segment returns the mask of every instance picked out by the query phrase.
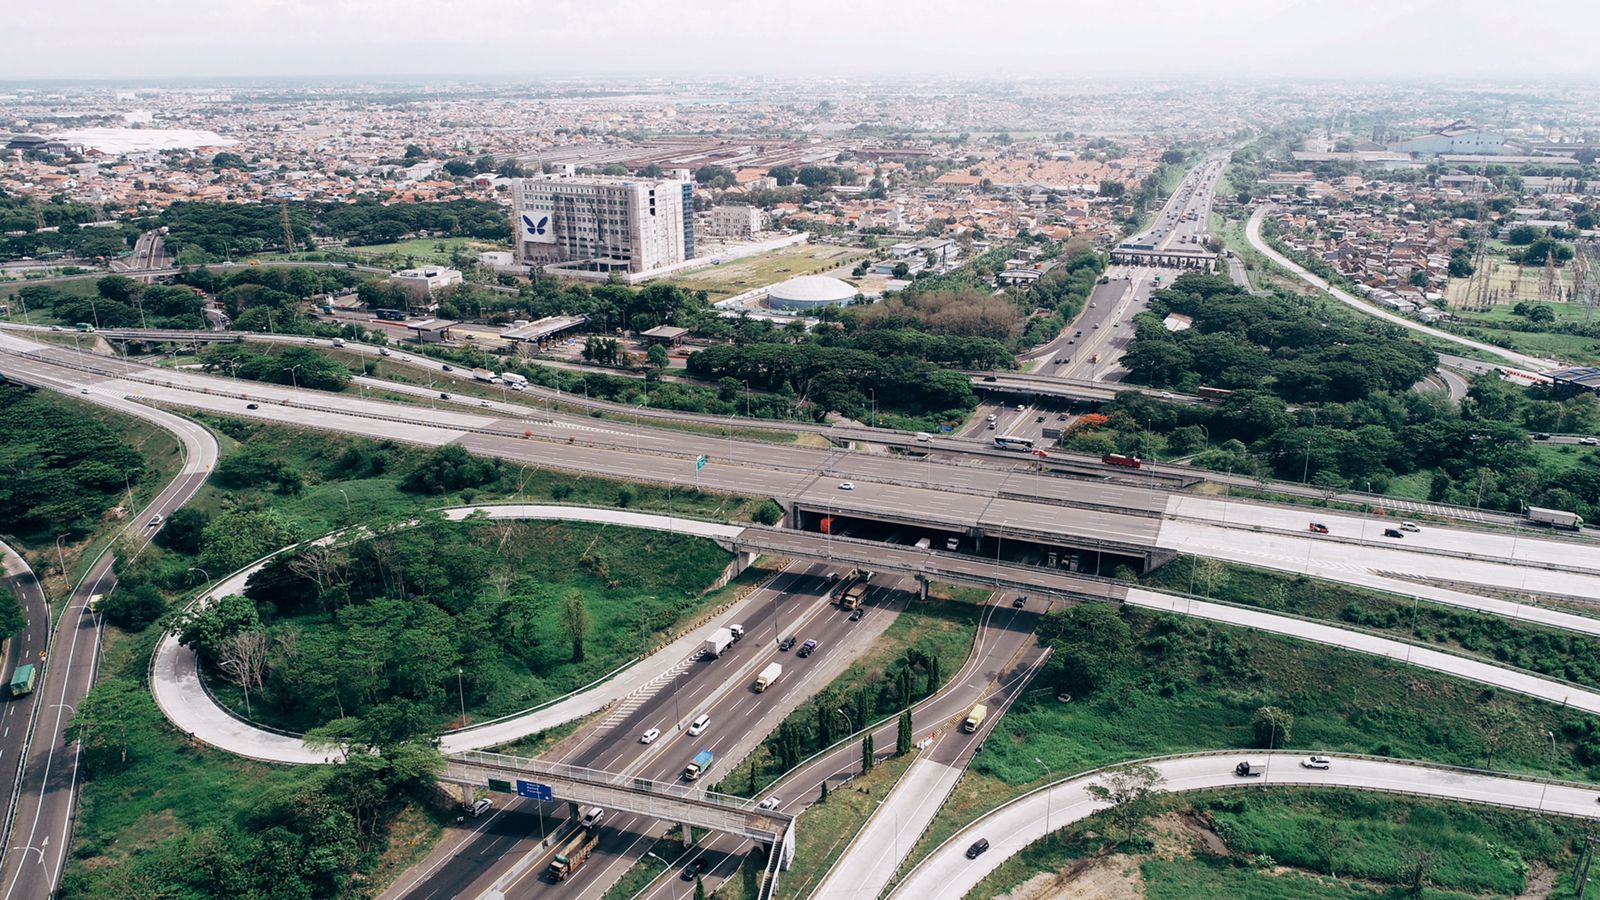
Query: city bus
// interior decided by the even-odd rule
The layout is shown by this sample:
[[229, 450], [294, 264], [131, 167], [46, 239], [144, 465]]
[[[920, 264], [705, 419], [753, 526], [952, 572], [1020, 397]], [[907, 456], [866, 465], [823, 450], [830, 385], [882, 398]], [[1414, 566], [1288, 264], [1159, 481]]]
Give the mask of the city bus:
[[1005, 436], [998, 436], [993, 440], [998, 449], [1028, 452], [1032, 451], [1034, 447], [1033, 439]]

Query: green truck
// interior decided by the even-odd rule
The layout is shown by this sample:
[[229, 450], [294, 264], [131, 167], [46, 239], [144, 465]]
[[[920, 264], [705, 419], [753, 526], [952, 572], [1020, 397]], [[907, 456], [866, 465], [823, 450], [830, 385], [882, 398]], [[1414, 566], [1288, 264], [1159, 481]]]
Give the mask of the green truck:
[[10, 683], [10, 692], [12, 696], [21, 696], [32, 692], [35, 688], [37, 674], [34, 664], [23, 664], [15, 670]]

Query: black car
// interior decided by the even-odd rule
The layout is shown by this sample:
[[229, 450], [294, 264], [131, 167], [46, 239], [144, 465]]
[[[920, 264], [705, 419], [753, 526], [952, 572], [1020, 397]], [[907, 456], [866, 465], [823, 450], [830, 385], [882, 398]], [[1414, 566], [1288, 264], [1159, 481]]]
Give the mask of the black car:
[[1020, 595], [1013, 599], [1012, 606], [1015, 608], [1024, 608], [1028, 599], [1026, 595]]
[[254, 410], [259, 408], [259, 405], [256, 403], [249, 403], [245, 406], [247, 410]]
[[967, 859], [974, 859], [989, 849], [989, 842], [985, 839], [979, 839], [970, 846], [966, 852]]
[[441, 366], [442, 371], [453, 371], [452, 366], [445, 364]]
[[859, 607], [852, 612], [852, 613], [849, 617], [849, 621], [859, 621], [864, 617], [865, 609]]
[[1550, 440], [1552, 436], [1550, 433], [1542, 432], [1537, 432], [1532, 435], [1532, 440]]
[[682, 880], [687, 881], [693, 881], [707, 870], [709, 866], [708, 862], [703, 856], [694, 860], [683, 869], [682, 876]]
[[797, 652], [797, 656], [801, 658], [809, 657], [814, 652], [818, 645], [816, 640], [809, 639], [802, 644]]
[[1399, 529], [1391, 528], [1386, 528], [1384, 531], [1384, 536], [1392, 538], [1403, 538], [1404, 534]]
[[794, 636], [789, 636], [784, 638], [779, 642], [778, 649], [781, 651], [788, 651], [793, 648], [797, 642], [797, 638]]
[[441, 400], [442, 399], [450, 399], [450, 395], [445, 392], [441, 392], [439, 396]]

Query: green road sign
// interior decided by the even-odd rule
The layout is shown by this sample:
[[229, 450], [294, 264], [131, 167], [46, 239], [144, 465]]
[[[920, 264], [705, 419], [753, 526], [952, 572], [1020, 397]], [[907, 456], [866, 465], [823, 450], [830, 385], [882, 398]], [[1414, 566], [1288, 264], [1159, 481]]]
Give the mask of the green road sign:
[[697, 457], [696, 464], [696, 470], [698, 471], [704, 468], [707, 462], [707, 458], [704, 454]]

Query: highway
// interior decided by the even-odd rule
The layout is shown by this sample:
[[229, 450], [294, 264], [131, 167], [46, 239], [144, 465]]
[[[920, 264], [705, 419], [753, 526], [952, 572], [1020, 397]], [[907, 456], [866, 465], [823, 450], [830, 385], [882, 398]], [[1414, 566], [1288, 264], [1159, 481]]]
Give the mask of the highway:
[[[1109, 536], [1173, 551], [1192, 551], [1292, 571], [1314, 570], [1336, 580], [1378, 586], [1409, 596], [1441, 597], [1439, 587], [1414, 583], [1416, 578], [1459, 580], [1468, 571], [1484, 585], [1508, 590], [1591, 596], [1599, 589], [1600, 547], [1577, 541], [1430, 526], [1400, 542], [1370, 531], [1373, 518], [1331, 536], [1358, 542], [1352, 545], [1307, 533], [1306, 523], [1320, 514], [1299, 508], [1238, 501], [1212, 501], [1144, 488], [1042, 476], [1024, 469], [999, 470], [987, 465], [803, 447], [753, 444], [707, 435], [669, 433], [583, 417], [545, 414], [492, 401], [489, 410], [431, 410], [260, 384], [239, 385], [193, 372], [158, 372], [134, 367], [138, 379], [104, 383], [107, 390], [269, 420], [434, 445], [457, 441], [473, 451], [546, 467], [685, 485], [695, 484], [693, 459], [702, 452], [711, 460], [697, 478], [703, 487], [751, 495], [804, 498], [821, 510], [859, 509], [880, 514], [886, 501], [929, 523], [1079, 535], [1071, 540], [1102, 540]], [[1253, 533], [1269, 518], [1280, 531], [1263, 538]], [[246, 410], [236, 390], [260, 402], [257, 410]], [[150, 379], [218, 391], [152, 385]], [[72, 359], [72, 352], [55, 349], [42, 352]], [[846, 492], [837, 487], [847, 478], [857, 489]], [[1478, 558], [1457, 563], [1467, 552]], [[1532, 559], [1549, 568], [1524, 565]]]
[[[809, 563], [782, 574], [745, 605], [746, 636], [715, 661], [690, 657], [667, 670], [656, 691], [624, 703], [544, 757], [565, 763], [667, 781], [677, 780], [692, 757], [702, 750], [713, 750], [718, 760], [698, 784], [714, 785], [791, 710], [828, 682], [889, 625], [907, 600], [906, 593], [881, 587], [869, 592], [866, 617], [858, 623], [826, 602], [828, 565]], [[439, 897], [476, 896], [492, 887], [511, 897], [535, 896], [550, 891], [597, 896], [649, 849], [650, 840], [669, 824], [623, 813], [605, 821], [596, 854], [569, 884], [551, 885], [540, 878], [545, 863], [536, 808], [522, 801], [510, 800], [494, 817], [503, 820], [462, 844], [448, 842], [383, 895], [422, 900]], [[756, 671], [770, 661], [782, 662], [785, 672], [769, 690], [757, 694], [750, 685]], [[788, 636], [819, 641], [816, 652], [801, 660], [796, 650], [778, 651], [777, 640]], [[712, 723], [698, 738], [678, 729], [703, 713]], [[528, 853], [537, 858], [519, 877], [506, 875]], [[653, 744], [641, 744], [638, 737], [652, 727], [662, 734]], [[556, 822], [546, 813], [546, 828]]]
[[[1418, 762], [1332, 754], [1329, 770], [1307, 769], [1298, 764], [1312, 751], [1239, 750], [1202, 753], [1143, 761], [1165, 778], [1164, 789], [1171, 792], [1273, 786], [1345, 787], [1490, 805], [1591, 820], [1600, 817], [1600, 786], [1505, 775]], [[1102, 778], [1098, 770], [1063, 780], [1002, 805], [956, 833], [920, 862], [888, 895], [895, 900], [959, 900], [1006, 861], [1049, 832], [1068, 827], [1105, 807], [1088, 796], [1084, 788]], [[1244, 758], [1268, 760], [1267, 772], [1260, 777], [1239, 777], [1233, 767]], [[989, 850], [969, 861], [966, 849], [981, 837], [989, 841]]]
[[[37, 685], [36, 718], [23, 762], [4, 859], [0, 864], [0, 900], [47, 900], [57, 886], [70, 842], [70, 830], [75, 807], [80, 747], [64, 741], [64, 733], [75, 709], [94, 682], [99, 660], [100, 621], [87, 607], [91, 596], [111, 593], [116, 586], [115, 557], [109, 547], [94, 562], [74, 590], [49, 643], [45, 668]], [[128, 519], [121, 532], [136, 534], [135, 553], [142, 551], [157, 531], [146, 526], [153, 515], [166, 516], [184, 504], [200, 489], [215, 464], [219, 448], [209, 432], [191, 421], [114, 396], [86, 394], [79, 399], [150, 421], [175, 434], [184, 446], [184, 466], [148, 506]], [[33, 371], [26, 378], [32, 385], [75, 394], [79, 375]]]
[[1480, 342], [1425, 325], [1408, 318], [1378, 308], [1329, 283], [1276, 251], [1261, 237], [1261, 221], [1274, 207], [1270, 204], [1264, 204], [1255, 210], [1246, 224], [1246, 236], [1252, 247], [1278, 265], [1343, 303], [1365, 314], [1402, 327], [1414, 332], [1494, 355], [1520, 368], [1536, 371], [1553, 368], [1559, 365], [1557, 361], [1535, 357]]
[[[5, 642], [6, 653], [0, 667], [0, 685], [8, 685], [18, 665], [32, 664], [40, 671], [45, 666], [50, 626], [49, 608], [41, 584], [24, 559], [6, 543], [0, 541], [0, 570], [4, 575], [5, 586], [18, 600], [26, 620], [24, 628]], [[41, 693], [37, 690], [23, 697], [0, 697], [0, 788], [6, 801], [0, 826], [0, 847], [4, 847], [20, 787], [21, 764], [27, 749], [27, 741]]]

